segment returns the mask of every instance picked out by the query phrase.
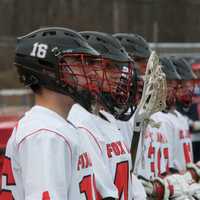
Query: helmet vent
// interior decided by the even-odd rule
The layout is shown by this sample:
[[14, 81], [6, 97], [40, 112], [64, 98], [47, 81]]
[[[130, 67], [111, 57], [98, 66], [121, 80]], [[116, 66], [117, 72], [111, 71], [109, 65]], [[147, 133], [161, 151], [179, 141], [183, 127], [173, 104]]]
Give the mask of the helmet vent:
[[87, 41], [90, 37], [89, 35], [84, 35], [84, 37]]
[[67, 36], [75, 37], [74, 34], [66, 32], [63, 33]]
[[47, 31], [49, 32], [45, 32], [41, 35], [43, 36], [47, 36], [48, 35], [53, 36], [51, 35], [56, 35], [56, 31]]
[[96, 37], [97, 41], [101, 42], [106, 43], [106, 41], [98, 37], [97, 38]]
[[134, 42], [128, 39], [127, 38], [127, 42], [134, 43]]

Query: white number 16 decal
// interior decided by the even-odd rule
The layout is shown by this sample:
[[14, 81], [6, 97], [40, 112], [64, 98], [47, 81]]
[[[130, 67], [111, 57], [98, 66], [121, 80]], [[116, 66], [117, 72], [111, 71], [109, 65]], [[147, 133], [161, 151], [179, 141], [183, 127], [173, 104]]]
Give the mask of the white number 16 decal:
[[41, 58], [45, 58], [47, 53], [48, 45], [44, 44], [34, 43], [32, 52], [30, 54], [31, 56]]

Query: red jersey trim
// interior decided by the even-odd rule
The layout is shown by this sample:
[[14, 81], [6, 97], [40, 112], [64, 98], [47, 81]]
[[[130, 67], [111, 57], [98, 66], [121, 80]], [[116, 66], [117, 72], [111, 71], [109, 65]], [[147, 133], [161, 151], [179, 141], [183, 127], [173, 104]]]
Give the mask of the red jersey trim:
[[46, 192], [43, 192], [42, 196], [42, 200], [50, 200], [50, 196], [48, 191], [44, 191]]
[[103, 153], [100, 145], [98, 142], [97, 138], [95, 137], [93, 133], [86, 128], [84, 127], [78, 127], [78, 128], [86, 130], [93, 138], [96, 143], [98, 146], [101, 152], [102, 153]]
[[40, 129], [38, 130], [33, 132], [28, 135], [22, 139], [18, 145], [18, 151], [20, 147], [20, 146], [24, 140], [25, 140], [29, 137], [35, 134], [40, 134], [40, 131], [47, 131], [51, 133], [53, 133], [62, 138], [65, 142], [69, 148], [71, 155], [72, 158], [72, 151], [71, 147], [69, 143], [64, 136], [63, 137], [60, 133], [47, 129]]

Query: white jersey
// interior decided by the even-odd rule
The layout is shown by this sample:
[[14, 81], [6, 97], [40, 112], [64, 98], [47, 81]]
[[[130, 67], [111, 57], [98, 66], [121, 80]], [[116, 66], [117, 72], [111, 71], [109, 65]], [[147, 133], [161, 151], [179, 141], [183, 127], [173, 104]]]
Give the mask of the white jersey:
[[[117, 127], [114, 126], [109, 122], [103, 119], [88, 112], [82, 107], [77, 104], [72, 107], [72, 108], [69, 114], [68, 120], [74, 124], [87, 134], [93, 144], [96, 145], [95, 150], [100, 154], [104, 161], [106, 166], [110, 173], [113, 181], [118, 190], [119, 198], [121, 200], [131, 200], [132, 198], [131, 180], [130, 173], [132, 168], [131, 163], [131, 158], [129, 152]], [[81, 118], [76, 117], [81, 115]]]
[[[169, 158], [167, 139], [165, 135], [167, 131], [166, 125], [162, 124], [162, 125], [159, 129], [157, 128], [153, 128], [150, 126], [148, 126], [145, 132], [145, 136], [144, 137], [140, 136], [137, 152], [134, 170], [135, 174], [144, 176], [145, 178], [149, 179], [156, 176], [160, 175], [160, 174], [165, 172], [169, 167], [169, 161], [168, 156]], [[133, 138], [134, 140], [133, 130], [134, 118], [134, 114], [128, 122], [119, 121], [119, 119], [115, 122], [122, 133], [123, 136], [125, 140], [125, 142], [129, 149], [131, 148], [131, 142]], [[160, 113], [157, 113], [152, 116], [155, 122], [160, 122], [161, 117], [162, 113], [158, 112]]]
[[154, 114], [151, 117], [155, 122], [160, 124], [160, 127], [152, 127], [148, 125], [145, 131], [143, 140], [141, 136], [140, 138], [136, 160], [135, 173], [141, 175], [146, 178], [148, 179], [152, 179], [154, 177], [159, 176], [163, 173], [168, 171], [170, 166], [168, 143], [166, 133], [167, 135], [168, 130], [166, 125], [162, 119], [163, 118], [163, 114], [162, 112], [158, 112]]
[[131, 122], [133, 121], [134, 117], [132, 117], [130, 121], [124, 121], [113, 119], [113, 116], [110, 116], [110, 113], [109, 115], [104, 112], [109, 121], [114, 125], [118, 127], [123, 137], [125, 143], [128, 149], [130, 150], [131, 146], [131, 144], [133, 136], [133, 127]]
[[172, 112], [174, 113], [168, 113], [168, 117], [174, 127], [174, 135], [171, 139], [173, 140], [173, 152], [174, 162], [178, 170], [182, 171], [186, 169], [186, 164], [192, 162], [193, 162], [192, 151], [191, 136], [189, 130], [189, 125], [187, 117], [183, 116], [182, 114], [177, 111]]
[[[108, 160], [106, 154], [103, 153], [103, 149], [102, 148], [106, 143], [104, 139], [101, 135], [93, 134], [95, 132], [96, 128], [93, 124], [93, 115], [85, 110], [84, 108], [77, 104], [75, 104], [70, 111], [69, 115], [68, 116], [68, 120], [72, 122], [79, 128], [80, 136], [81, 140], [83, 140], [85, 145], [85, 147], [90, 154], [91, 157], [93, 161], [93, 167], [95, 175], [97, 191], [98, 191], [98, 198], [104, 198], [109, 197], [118, 198], [118, 192], [113, 182], [113, 180], [108, 169]], [[88, 125], [86, 128], [85, 124], [85, 121], [87, 121], [88, 119]], [[81, 116], [82, 117], [77, 117], [77, 116]]]
[[42, 200], [46, 199], [57, 200], [72, 200], [76, 199], [85, 200], [95, 200], [96, 198], [95, 179], [92, 165], [92, 161], [84, 146], [83, 141], [79, 139], [79, 134], [75, 127], [62, 118], [56, 113], [46, 108], [39, 106], [34, 106], [31, 110], [27, 112], [23, 118], [19, 121], [12, 134], [8, 142], [6, 150], [6, 158], [4, 163], [2, 181], [2, 191], [0, 195], [0, 199], [5, 200], [9, 199], [22, 200]]
[[[109, 120], [109, 122], [111, 122], [114, 127], [118, 128], [118, 129], [120, 132], [123, 139], [125, 145], [129, 151], [130, 152], [131, 143], [133, 135], [133, 121], [131, 121], [135, 118], [133, 116], [130, 121], [127, 122], [127, 121], [116, 120], [112, 115], [104, 111], [101, 111], [101, 112], [105, 118]], [[146, 198], [146, 194], [143, 186], [141, 183], [133, 173], [132, 176], [132, 195], [134, 200], [145, 200]]]

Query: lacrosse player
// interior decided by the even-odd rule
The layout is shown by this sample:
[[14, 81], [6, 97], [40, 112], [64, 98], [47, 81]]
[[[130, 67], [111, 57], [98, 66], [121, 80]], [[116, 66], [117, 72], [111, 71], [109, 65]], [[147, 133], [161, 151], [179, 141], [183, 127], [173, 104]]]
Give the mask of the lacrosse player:
[[[105, 73], [103, 77], [103, 84], [99, 80], [100, 86], [100, 92], [96, 99], [92, 100], [90, 108], [91, 113], [86, 110], [87, 108], [83, 102], [82, 106], [77, 104], [73, 106], [68, 117], [68, 120], [75, 124], [80, 129], [89, 137], [98, 155], [103, 158], [104, 162], [107, 164], [107, 168], [118, 191], [118, 198], [121, 200], [132, 200], [132, 178], [130, 175], [132, 167], [130, 154], [129, 150], [125, 144], [120, 130], [108, 121], [104, 115], [100, 110], [103, 108], [109, 112], [116, 115], [120, 114], [126, 109], [133, 77], [133, 68], [132, 61], [116, 39], [105, 33], [86, 31], [85, 32], [81, 32], [81, 34], [93, 48], [97, 50], [102, 55], [105, 68]], [[95, 75], [93, 78], [96, 79]]]
[[[150, 54], [150, 50], [148, 46], [148, 43], [140, 36], [134, 34], [120, 33], [116, 33], [118, 34], [114, 34], [114, 35], [121, 43], [126, 49], [131, 57], [138, 63], [139, 69], [141, 76], [144, 76], [144, 73], [147, 65], [145, 65], [146, 61]], [[160, 105], [159, 98], [159, 93], [162, 94], [162, 89], [156, 88], [154, 87], [157, 85], [157, 88], [162, 82], [162, 75], [158, 69], [155, 68], [159, 66], [155, 62], [153, 67], [151, 68], [155, 67], [154, 71], [155, 73], [157, 69], [158, 70], [156, 76], [153, 75], [152, 70], [148, 75], [148, 72], [146, 77], [154, 81], [148, 84], [146, 82], [147, 87], [146, 88], [146, 94], [144, 90], [143, 93], [143, 100], [140, 101], [145, 104], [145, 96], [151, 95], [151, 103], [152, 109], [154, 104], [155, 106], [158, 101]], [[137, 120], [137, 116], [133, 115], [132, 119], [129, 120], [130, 124], [132, 124], [132, 127], [128, 126], [128, 123], [123, 123], [121, 122], [119, 126], [123, 127], [127, 131], [125, 132], [129, 132], [129, 139], [128, 137], [129, 148], [131, 145], [132, 138], [133, 136], [133, 141], [137, 140], [133, 135], [134, 125]], [[150, 134], [145, 136], [144, 135], [144, 139], [140, 138], [140, 143], [138, 146], [138, 156], [136, 157], [141, 157], [142, 153], [144, 157], [144, 148], [148, 149], [152, 147]], [[152, 173], [152, 167], [148, 166], [144, 166], [144, 161], [143, 163], [143, 167], [136, 166], [140, 168], [140, 172], [144, 168], [143, 172], [146, 174], [145, 177], [150, 177]], [[154, 57], [152, 56], [150, 60], [152, 61], [155, 60], [156, 62], [155, 55]], [[154, 86], [153, 89], [149, 91], [150, 87], [148, 86]], [[157, 102], [153, 100], [153, 96], [158, 100]], [[143, 61], [143, 65], [142, 66], [140, 62], [137, 61], [141, 61], [142, 59]], [[156, 109], [158, 109], [159, 111], [160, 106], [159, 104]], [[137, 174], [139, 173], [135, 168], [135, 173]], [[149, 118], [152, 113], [149, 113], [149, 117], [145, 116], [145, 117]], [[150, 94], [154, 92], [154, 95]], [[135, 148], [136, 150], [135, 144], [133, 148]], [[142, 117], [140, 120], [142, 121]], [[151, 162], [152, 161], [150, 161], [149, 166]], [[150, 61], [149, 64], [150, 66]], [[138, 160], [137, 163], [139, 162]]]
[[0, 199], [5, 200], [9, 200], [13, 199], [20, 200], [34, 200], [38, 199], [45, 200], [72, 200], [76, 199], [85, 200], [93, 200], [97, 199], [96, 183], [92, 159], [85, 142], [80, 135], [77, 128], [70, 122], [66, 120], [69, 111], [74, 103], [79, 101], [82, 97], [82, 90], [90, 90], [94, 80], [90, 78], [91, 74], [96, 76], [96, 69], [102, 73], [103, 68], [99, 62], [100, 56], [77, 32], [64, 28], [52, 27], [40, 29], [19, 38], [18, 37], [15, 56], [15, 64], [22, 82], [33, 90], [36, 100], [35, 105], [20, 119], [13, 132], [8, 142], [3, 169], [2, 186], [2, 190], [0, 194]]
[[[188, 171], [187, 171], [180, 175], [180, 170], [184, 170], [181, 167], [181, 162], [179, 157], [185, 158], [183, 153], [191, 153], [184, 151], [181, 156], [181, 150], [182, 146], [176, 141], [180, 141], [179, 135], [176, 131], [176, 126], [175, 128], [176, 121], [171, 115], [171, 114], [175, 115], [174, 111], [175, 109], [176, 97], [177, 89], [178, 82], [175, 82], [175, 80], [178, 80], [178, 76], [175, 77], [172, 72], [173, 72], [171, 67], [175, 68], [175, 65], [170, 64], [170, 60], [166, 58], [162, 58], [161, 63], [163, 66], [163, 70], [165, 73], [168, 80], [170, 79], [174, 81], [170, 83], [167, 80], [167, 106], [165, 112], [162, 113], [156, 121], [160, 120], [161, 123], [166, 126], [166, 130], [165, 135], [167, 139], [167, 143], [166, 144], [168, 149], [167, 154], [168, 161], [166, 169], [166, 173], [162, 174], [162, 179], [158, 177], [155, 177], [152, 182], [147, 180], [143, 179], [143, 183], [147, 192], [151, 197], [161, 199], [167, 199], [171, 198], [176, 199], [191, 199], [194, 197], [198, 199], [199, 198], [198, 194], [200, 190], [198, 182], [199, 180], [199, 171], [197, 166], [191, 163], [187, 167]], [[152, 116], [153, 118], [157, 113]], [[176, 153], [179, 151], [179, 154]], [[189, 71], [186, 72], [189, 73]]]
[[169, 113], [171, 122], [173, 122], [175, 128], [176, 134], [175, 134], [177, 138], [176, 139], [174, 138], [175, 143], [175, 147], [174, 152], [176, 154], [175, 156], [177, 160], [177, 164], [179, 168], [179, 172], [186, 169], [186, 164], [193, 162], [192, 149], [191, 135], [189, 131], [189, 119], [185, 116], [181, 114], [178, 110], [181, 110], [181, 106], [185, 107], [189, 107], [191, 105], [192, 101], [192, 97], [194, 89], [194, 85], [193, 81], [195, 77], [189, 64], [183, 59], [177, 59], [173, 57], [172, 61], [176, 67], [177, 72], [178, 72], [181, 77], [181, 81], [177, 90], [176, 98], [177, 96], [176, 107], [177, 109]]

